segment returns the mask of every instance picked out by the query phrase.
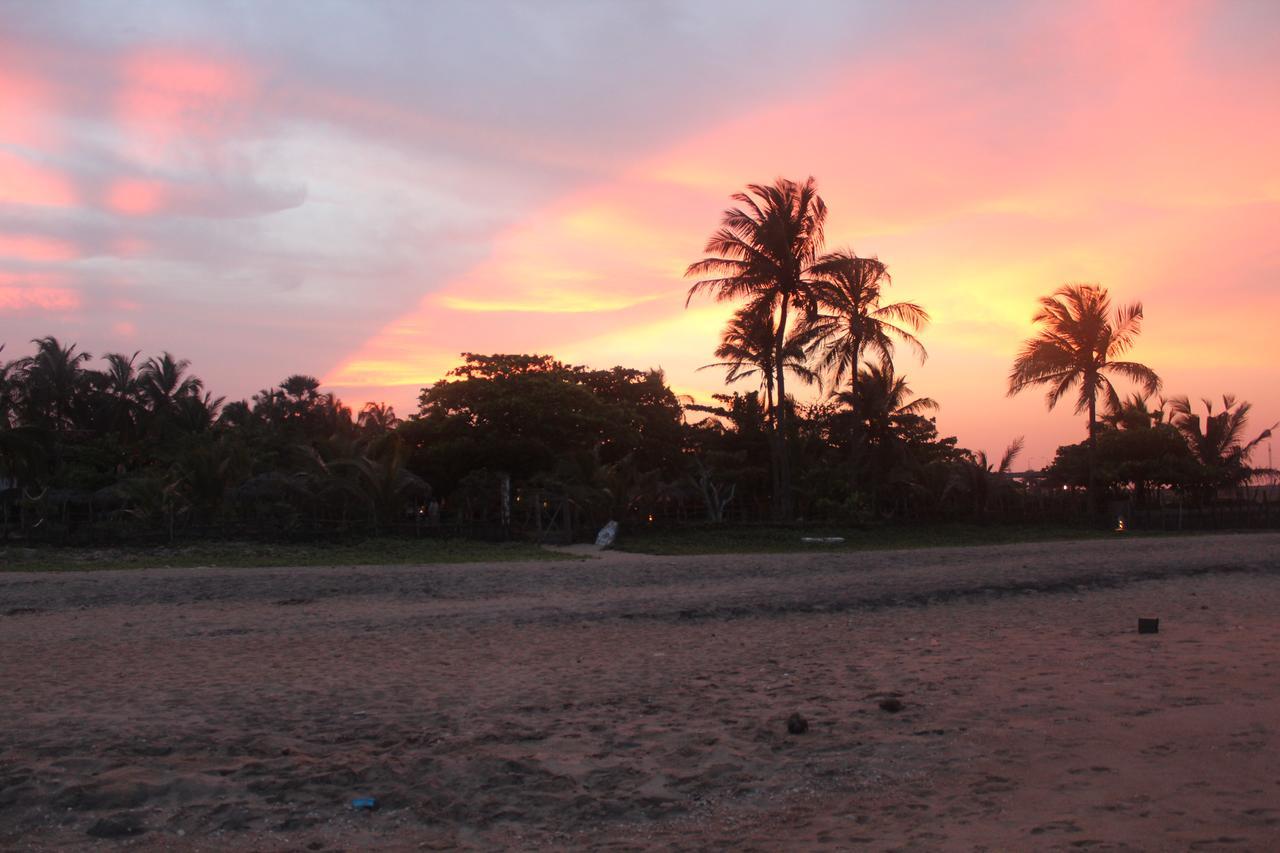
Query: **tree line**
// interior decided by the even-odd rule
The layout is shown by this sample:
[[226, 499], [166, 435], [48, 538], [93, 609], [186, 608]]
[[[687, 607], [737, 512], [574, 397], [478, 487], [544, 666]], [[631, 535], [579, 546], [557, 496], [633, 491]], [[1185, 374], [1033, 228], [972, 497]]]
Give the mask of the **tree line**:
[[[706, 369], [723, 369], [726, 383], [754, 383], [700, 403], [674, 395], [660, 371], [570, 365], [547, 355], [463, 354], [460, 365], [421, 392], [418, 411], [404, 420], [382, 403], [354, 412], [309, 375], [296, 374], [241, 401], [214, 396], [184, 358], [110, 352], [98, 359], [51, 336], [34, 339], [34, 352], [0, 363], [0, 503], [4, 536], [161, 535], [330, 530], [375, 533], [450, 524], [539, 525], [558, 507], [571, 507], [577, 524], [588, 528], [612, 518], [635, 524], [660, 520], [869, 522], [888, 519], [979, 519], [1021, 517], [1039, 505], [1085, 513], [1111, 496], [1142, 502], [1170, 493], [1202, 503], [1261, 474], [1249, 457], [1270, 430], [1248, 438], [1249, 404], [1227, 395], [1198, 409], [1185, 397], [1162, 398], [1158, 373], [1128, 356], [1141, 332], [1142, 305], [1113, 306], [1104, 287], [1070, 284], [1039, 300], [1036, 334], [1016, 353], [1008, 380], [1009, 394], [1044, 386], [1049, 409], [1069, 395], [1088, 422], [1084, 441], [1062, 447], [1046, 470], [1011, 477], [1023, 440], [1013, 440], [998, 461], [938, 433], [936, 400], [917, 394], [894, 362], [903, 347], [923, 363], [929, 313], [915, 302], [886, 299], [892, 276], [882, 260], [824, 248], [825, 205], [812, 179], [748, 186], [725, 212], [701, 259], [690, 265], [689, 301], [702, 293], [737, 304]], [[787, 390], [789, 382], [818, 388], [810, 403]], [[1138, 390], [1123, 398], [1115, 380], [1129, 380]]]
[[[847, 427], [845, 459], [821, 460], [825, 470], [845, 470], [849, 501], [863, 504], [873, 513], [884, 511], [883, 490], [902, 492], [933, 495], [941, 503], [950, 490], [986, 496], [994, 485], [1008, 491], [1010, 470], [1023, 439], [1013, 440], [997, 467], [979, 453], [910, 435], [924, 412], [939, 408], [930, 397], [905, 402], [906, 383], [894, 375], [894, 342], [907, 344], [923, 362], [927, 352], [917, 337], [930, 318], [918, 303], [882, 301], [891, 280], [885, 264], [875, 257], [861, 258], [849, 250], [823, 253], [827, 208], [812, 177], [802, 182], [780, 179], [771, 184], [752, 184], [736, 195], [704, 249], [708, 256], [688, 266], [687, 275], [696, 279], [685, 303], [701, 293], [740, 304], [715, 351], [730, 383], [749, 376], [760, 376], [767, 424], [773, 515], [784, 521], [794, 516], [797, 496], [812, 494], [807, 483], [795, 483], [793, 410], [785, 389], [788, 375], [805, 384], [828, 382], [828, 410], [816, 417], [840, 419]], [[1207, 501], [1217, 490], [1245, 484], [1263, 471], [1248, 463], [1253, 449], [1272, 434], [1269, 427], [1250, 440], [1245, 437], [1250, 404], [1224, 394], [1220, 411], [1206, 399], [1203, 419], [1186, 397], [1158, 398], [1163, 383], [1153, 368], [1126, 358], [1140, 332], [1144, 309], [1139, 302], [1113, 309], [1107, 289], [1094, 284], [1068, 284], [1042, 299], [1033, 319], [1039, 330], [1017, 353], [1008, 380], [1008, 394], [1046, 385], [1048, 409], [1075, 391], [1077, 413], [1087, 413], [1087, 439], [1080, 445], [1060, 448], [1047, 472], [1049, 483], [1085, 487], [1094, 513], [1105, 493], [1123, 490], [1141, 502], [1155, 489], [1183, 489]], [[1123, 402], [1111, 378], [1133, 381], [1140, 390]], [[942, 475], [927, 470], [940, 464], [951, 472], [941, 490]], [[884, 399], [901, 406], [887, 418]]]

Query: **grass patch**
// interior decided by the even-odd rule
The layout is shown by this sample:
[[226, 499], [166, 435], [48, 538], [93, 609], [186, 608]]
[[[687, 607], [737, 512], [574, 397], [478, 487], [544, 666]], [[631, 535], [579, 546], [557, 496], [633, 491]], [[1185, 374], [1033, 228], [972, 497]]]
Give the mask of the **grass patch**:
[[[931, 525], [888, 525], [868, 528], [753, 526], [704, 527], [647, 531], [625, 532], [619, 536], [617, 548], [624, 551], [657, 555], [679, 555], [749, 553], [834, 552], [1009, 544], [1025, 542], [1115, 538], [1117, 533], [1093, 527], [1062, 525], [1003, 525], [935, 524]], [[844, 537], [844, 543], [804, 543], [802, 537]], [[1123, 536], [1161, 535], [1158, 531], [1153, 533], [1130, 531]]]
[[491, 543], [459, 539], [373, 539], [356, 543], [290, 543], [212, 542], [175, 546], [87, 547], [0, 547], [0, 572], [47, 572], [153, 568], [375, 565], [485, 562], [566, 559], [565, 555], [551, 553], [535, 545], [521, 542]]

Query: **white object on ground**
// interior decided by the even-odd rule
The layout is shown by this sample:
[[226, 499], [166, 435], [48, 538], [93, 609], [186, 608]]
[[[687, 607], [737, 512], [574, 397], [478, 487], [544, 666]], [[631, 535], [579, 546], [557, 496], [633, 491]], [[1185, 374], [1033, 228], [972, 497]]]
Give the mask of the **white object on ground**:
[[843, 543], [846, 539], [843, 537], [801, 537], [801, 541], [805, 543], [813, 543], [828, 544]]
[[612, 547], [616, 539], [619, 524], [615, 521], [610, 521], [599, 531], [594, 544], [601, 549], [606, 549]]

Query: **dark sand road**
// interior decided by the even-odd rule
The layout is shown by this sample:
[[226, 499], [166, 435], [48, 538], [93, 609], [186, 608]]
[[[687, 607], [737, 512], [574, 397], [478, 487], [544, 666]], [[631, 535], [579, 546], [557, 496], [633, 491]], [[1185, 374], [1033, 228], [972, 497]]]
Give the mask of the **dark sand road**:
[[[67, 574], [0, 574], [0, 847], [17, 849], [96, 845], [164, 849], [413, 849], [454, 846], [1007, 849], [1280, 849], [1280, 535], [1262, 534], [868, 553], [660, 558], [617, 554], [590, 561], [462, 566], [156, 570]], [[348, 803], [361, 794], [379, 798], [379, 811], [356, 814]], [[1160, 616], [1160, 634], [1137, 635], [1136, 619]], [[789, 735], [784, 720], [799, 711], [809, 731]], [[903, 704], [896, 714], [879, 708], [890, 697]]]

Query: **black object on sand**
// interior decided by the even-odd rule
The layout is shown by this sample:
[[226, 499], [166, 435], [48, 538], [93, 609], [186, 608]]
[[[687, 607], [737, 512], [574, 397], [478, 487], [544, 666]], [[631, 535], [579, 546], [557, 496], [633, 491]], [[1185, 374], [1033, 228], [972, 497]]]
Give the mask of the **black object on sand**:
[[802, 734], [807, 732], [809, 726], [807, 721], [800, 713], [796, 712], [789, 717], [786, 722], [787, 729], [790, 734]]
[[1154, 634], [1159, 632], [1159, 618], [1138, 618], [1138, 633], [1143, 634]]
[[883, 699], [878, 703], [881, 710], [891, 713], [897, 713], [903, 709], [903, 703], [897, 698], [890, 697]]

